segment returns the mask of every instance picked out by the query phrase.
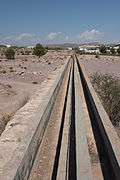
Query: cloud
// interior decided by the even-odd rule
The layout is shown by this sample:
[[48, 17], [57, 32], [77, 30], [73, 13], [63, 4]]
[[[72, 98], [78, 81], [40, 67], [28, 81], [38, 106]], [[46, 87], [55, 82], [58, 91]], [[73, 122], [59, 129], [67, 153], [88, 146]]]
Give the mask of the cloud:
[[69, 36], [65, 36], [65, 40], [69, 40]]
[[19, 34], [18, 36], [13, 35], [5, 37], [3, 38], [6, 40], [22, 40], [23, 39], [36, 37], [36, 35], [35, 34], [25, 33], [21, 33], [23, 34]]
[[100, 42], [98, 41], [103, 40], [104, 34], [104, 33], [97, 29], [96, 29], [92, 28], [94, 29], [84, 31], [84, 32], [78, 34], [72, 35], [71, 36], [63, 33], [61, 32], [50, 32], [46, 37], [42, 37], [42, 40], [40, 37], [33, 33], [24, 33], [26, 32], [16, 35], [11, 35], [6, 37], [0, 38], [1, 43], [4, 44], [27, 45], [34, 45], [40, 42], [48, 44], [51, 43], [83, 43], [96, 42]]
[[61, 33], [62, 32], [50, 32], [47, 36], [48, 41], [49, 40], [53, 40], [57, 38]]
[[10, 40], [15, 38], [15, 36], [13, 35], [9, 36], [7, 36], [2, 39], [6, 40]]
[[104, 36], [104, 33], [99, 31], [100, 30], [93, 29], [91, 30], [87, 30], [80, 34], [75, 35], [71, 36], [67, 36], [67, 34], [64, 39], [66, 39], [64, 40], [68, 42], [81, 43], [86, 43], [98, 41]]
[[47, 36], [45, 40], [47, 40], [48, 44], [49, 42], [56, 43], [86, 43], [98, 41], [99, 42], [104, 35], [104, 33], [99, 30], [95, 29], [90, 29], [92, 30], [87, 30], [79, 34], [76, 34], [71, 36], [69, 35], [68, 37], [68, 35], [61, 32], [50, 32]]
[[19, 35], [16, 37], [16, 40], [21, 40], [27, 38], [32, 38], [37, 36], [35, 34], [23, 33]]
[[88, 40], [96, 40], [102, 37], [103, 37], [103, 33], [98, 30], [94, 29], [90, 30], [91, 31], [88, 30], [79, 35], [78, 36], [79, 39]]
[[7, 36], [2, 39], [3, 43], [5, 44], [9, 43], [7, 44], [16, 44], [20, 45], [25, 44], [23, 45], [30, 44], [34, 44], [38, 42], [39, 42], [40, 38], [40, 36], [39, 38], [36, 34], [26, 33], [22, 33], [18, 35], [13, 35]]

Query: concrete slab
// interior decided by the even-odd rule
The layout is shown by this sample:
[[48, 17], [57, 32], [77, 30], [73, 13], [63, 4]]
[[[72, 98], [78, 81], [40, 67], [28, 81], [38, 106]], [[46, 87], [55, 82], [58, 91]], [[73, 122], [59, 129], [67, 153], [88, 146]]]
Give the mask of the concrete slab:
[[88, 150], [88, 146], [87, 142], [86, 133], [85, 125], [82, 107], [82, 101], [80, 91], [80, 85], [79, 74], [76, 62], [75, 60], [75, 119], [76, 137], [76, 157], [77, 175], [77, 179], [80, 180], [92, 180], [92, 175], [90, 159]]

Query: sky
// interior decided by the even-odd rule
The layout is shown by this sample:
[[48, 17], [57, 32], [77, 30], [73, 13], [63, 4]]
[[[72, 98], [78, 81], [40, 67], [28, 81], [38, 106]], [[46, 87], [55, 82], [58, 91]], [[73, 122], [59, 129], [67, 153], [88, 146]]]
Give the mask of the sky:
[[89, 43], [93, 42], [106, 43], [120, 43], [120, 0], [0, 0], [0, 44], [26, 45], [34, 45], [37, 43], [47, 44], [70, 43]]

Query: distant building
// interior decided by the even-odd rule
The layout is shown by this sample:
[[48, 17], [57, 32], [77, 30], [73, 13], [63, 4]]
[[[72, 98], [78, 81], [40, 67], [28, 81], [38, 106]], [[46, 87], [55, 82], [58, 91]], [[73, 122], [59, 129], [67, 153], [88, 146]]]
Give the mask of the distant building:
[[7, 48], [11, 47], [10, 43], [9, 45], [6, 45]]
[[96, 53], [100, 53], [99, 48], [100, 47], [91, 47], [93, 46], [89, 47], [84, 47], [80, 46], [78, 47], [79, 51], [86, 53], [91, 53], [89, 54]]
[[106, 50], [107, 54], [111, 54], [111, 53], [110, 49], [108, 49]]
[[85, 53], [100, 53], [99, 49], [97, 49], [85, 48]]
[[114, 46], [115, 51], [116, 50], [119, 49], [119, 46]]
[[35, 47], [33, 46], [27, 46], [28, 49], [33, 49]]
[[67, 47], [68, 50], [72, 50], [72, 47]]

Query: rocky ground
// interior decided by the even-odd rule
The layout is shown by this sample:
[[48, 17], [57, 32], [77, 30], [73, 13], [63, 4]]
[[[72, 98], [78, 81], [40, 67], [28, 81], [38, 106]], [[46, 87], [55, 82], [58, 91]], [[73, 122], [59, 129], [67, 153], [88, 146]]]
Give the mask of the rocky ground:
[[15, 59], [13, 60], [8, 60], [4, 57], [0, 57], [0, 134], [1, 134], [5, 127], [7, 123], [12, 117], [16, 111], [26, 103], [31, 95], [40, 85], [40, 83], [46, 79], [49, 79], [49, 75], [54, 71], [58, 71], [56, 70], [61, 67], [65, 62], [66, 56], [67, 58], [68, 52], [63, 50], [61, 51], [50, 51], [46, 54], [43, 56], [39, 58], [37, 56], [31, 55], [16, 55]]
[[110, 73], [115, 75], [116, 76], [120, 77], [120, 56], [107, 56], [99, 55], [99, 58], [95, 58], [95, 55], [81, 55], [80, 58], [82, 62], [84, 65], [87, 75], [89, 76], [93, 73], [95, 72], [102, 73]]

